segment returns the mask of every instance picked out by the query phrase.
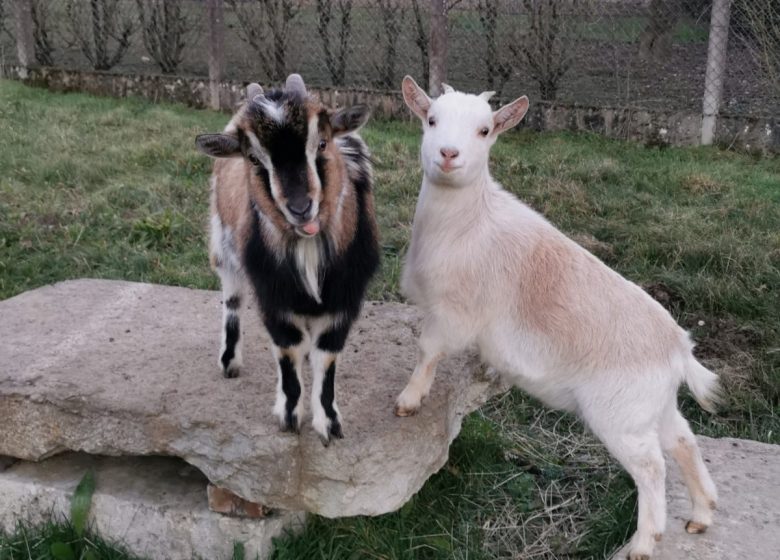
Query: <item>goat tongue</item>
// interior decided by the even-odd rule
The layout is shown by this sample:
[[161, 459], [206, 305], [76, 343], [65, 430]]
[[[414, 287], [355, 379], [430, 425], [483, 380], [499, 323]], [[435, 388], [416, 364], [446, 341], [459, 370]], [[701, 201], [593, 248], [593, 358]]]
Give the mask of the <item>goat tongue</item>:
[[314, 235], [318, 233], [320, 229], [319, 221], [316, 219], [301, 226], [301, 229], [306, 233], [310, 235]]

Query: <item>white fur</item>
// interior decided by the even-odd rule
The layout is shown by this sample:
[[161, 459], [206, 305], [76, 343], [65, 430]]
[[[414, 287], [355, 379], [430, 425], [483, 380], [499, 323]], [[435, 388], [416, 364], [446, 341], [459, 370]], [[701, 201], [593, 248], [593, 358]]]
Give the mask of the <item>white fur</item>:
[[264, 114], [270, 119], [280, 123], [284, 121], [285, 115], [284, 106], [266, 98], [265, 96], [254, 97], [254, 102], [260, 106]]
[[[501, 188], [489, 175], [488, 154], [497, 134], [519, 122], [528, 106], [524, 97], [493, 113], [484, 96], [450, 92], [433, 101], [405, 79], [403, 88], [406, 101], [423, 122], [422, 161], [424, 176], [414, 219], [412, 238], [402, 277], [402, 291], [424, 310], [418, 363], [409, 383], [397, 400], [396, 412], [400, 415], [414, 414], [432, 386], [436, 364], [443, 355], [476, 345], [485, 361], [503, 373], [508, 380], [552, 406], [577, 412], [633, 477], [638, 487], [638, 529], [632, 540], [630, 559], [648, 557], [665, 527], [664, 452], [671, 453], [682, 466], [694, 505], [693, 522], [711, 524], [716, 492], [686, 421], [677, 410], [676, 397], [679, 384], [686, 380], [698, 400], [706, 405], [713, 399], [717, 377], [696, 362], [688, 335], [676, 325], [671, 316], [639, 287], [621, 277], [552, 226], [548, 221]], [[442, 148], [458, 150], [454, 171], [443, 170]], [[491, 131], [486, 137], [479, 132], [486, 125]]]
[[295, 258], [298, 271], [307, 292], [317, 303], [321, 303], [320, 284], [320, 266], [322, 258], [321, 236], [309, 238], [303, 238], [297, 241], [295, 249]]

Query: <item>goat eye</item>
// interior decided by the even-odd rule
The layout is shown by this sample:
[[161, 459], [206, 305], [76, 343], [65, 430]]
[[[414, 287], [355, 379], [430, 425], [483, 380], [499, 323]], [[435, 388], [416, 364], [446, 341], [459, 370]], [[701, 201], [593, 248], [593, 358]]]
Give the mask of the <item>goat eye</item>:
[[249, 154], [248, 157], [249, 160], [252, 165], [257, 166], [261, 165], [260, 164], [260, 162], [258, 158], [253, 154]]
[[480, 135], [484, 137], [488, 136], [488, 135], [490, 131], [488, 127], [483, 127], [480, 131]]
[[432, 127], [435, 126], [436, 122], [435, 118], [434, 117], [430, 117], [428, 120], [428, 125]]
[[324, 151], [327, 146], [327, 141], [323, 139], [322, 138], [319, 142], [319, 143], [318, 147], [320, 151]]

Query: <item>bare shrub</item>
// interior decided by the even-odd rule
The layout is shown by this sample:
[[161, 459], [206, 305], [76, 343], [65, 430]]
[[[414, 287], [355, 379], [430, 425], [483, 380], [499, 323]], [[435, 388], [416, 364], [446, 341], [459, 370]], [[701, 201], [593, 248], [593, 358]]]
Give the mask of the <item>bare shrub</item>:
[[31, 3], [31, 14], [33, 25], [34, 48], [36, 61], [43, 66], [51, 66], [54, 64], [53, 53], [55, 49], [52, 39], [52, 35], [50, 13], [50, 0], [33, 0]]
[[11, 28], [9, 15], [4, 2], [6, 0], [0, 0], [0, 36], [5, 33], [10, 37], [12, 37]]
[[640, 37], [640, 53], [643, 57], [661, 59], [669, 55], [671, 50], [673, 33], [680, 13], [681, 6], [666, 0], [652, 0], [650, 4], [648, 22]]
[[352, 0], [337, 0], [338, 20], [339, 24], [336, 30], [338, 44], [335, 50], [331, 47], [331, 36], [330, 25], [333, 18], [333, 6], [334, 0], [317, 0], [316, 7], [318, 18], [317, 27], [322, 43], [326, 63], [334, 85], [343, 85], [345, 81], [347, 59], [352, 28]]
[[733, 7], [735, 19], [741, 23], [736, 33], [770, 82], [775, 93], [780, 96], [780, 0], [738, 0]]
[[[276, 81], [285, 80], [287, 67], [287, 56], [290, 46], [291, 28], [294, 21], [301, 11], [302, 0], [256, 0], [252, 1], [234, 0], [226, 0], [228, 4], [237, 14], [239, 38], [254, 48], [253, 54], [260, 62], [260, 66], [267, 76]], [[269, 58], [268, 52], [273, 53]]]
[[482, 27], [485, 44], [484, 59], [485, 77], [488, 89], [496, 91], [499, 100], [504, 86], [512, 74], [512, 65], [508, 62], [506, 48], [499, 46], [498, 38], [498, 27], [500, 0], [479, 0], [477, 7], [480, 23]]
[[144, 47], [149, 55], [158, 65], [163, 73], [168, 74], [175, 73], [182, 61], [188, 30], [192, 28], [193, 22], [188, 16], [182, 0], [136, 0]]
[[396, 66], [399, 41], [404, 19], [403, 0], [377, 0], [383, 28], [383, 55], [380, 63], [376, 65], [379, 72], [378, 86], [389, 88], [397, 87], [396, 80]]
[[123, 3], [119, 0], [89, 0], [85, 8], [85, 2], [77, 0], [67, 0], [65, 5], [66, 11], [66, 18], [70, 33], [86, 58], [96, 70], [109, 70], [120, 62], [130, 47], [130, 41], [135, 29], [135, 23], [131, 14], [123, 7]]
[[573, 12], [574, 8], [584, 3], [582, 0], [523, 0], [523, 6], [528, 18], [528, 28], [509, 47], [514, 57], [525, 62], [530, 75], [539, 85], [541, 98], [545, 100], [553, 100], [557, 97], [560, 81], [572, 65], [575, 50], [576, 30], [570, 13], [567, 21], [565, 11]]
[[429, 75], [429, 53], [428, 49], [429, 33], [429, 23], [425, 22], [424, 11], [420, 5], [420, 0], [412, 0], [412, 9], [415, 25], [415, 37], [414, 41], [420, 52], [421, 73], [424, 87], [427, 88], [430, 80]]

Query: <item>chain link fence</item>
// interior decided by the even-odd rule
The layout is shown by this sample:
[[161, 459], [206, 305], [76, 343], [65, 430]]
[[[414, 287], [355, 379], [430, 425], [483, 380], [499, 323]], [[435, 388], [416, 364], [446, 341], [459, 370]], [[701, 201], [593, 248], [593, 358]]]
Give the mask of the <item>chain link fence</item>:
[[[446, 6], [448, 26], [447, 82], [466, 91], [495, 90], [500, 101], [525, 93], [534, 99], [598, 107], [628, 107], [651, 110], [701, 112], [706, 87], [721, 89], [719, 80], [706, 79], [709, 46], [721, 54], [722, 97], [712, 92], [721, 112], [762, 117], [780, 115], [780, 0], [717, 0], [713, 27], [713, 0], [436, 0]], [[299, 71], [310, 85], [397, 91], [403, 74], [410, 73], [421, 83], [428, 82], [432, 0], [224, 0], [224, 78], [278, 83], [288, 72]], [[31, 0], [36, 62], [71, 69], [94, 69], [125, 73], [162, 73], [192, 76], [208, 76], [209, 42], [207, 0]], [[14, 0], [0, 0], [0, 54], [3, 64], [15, 63]], [[711, 29], [721, 29], [717, 44], [710, 45]]]

